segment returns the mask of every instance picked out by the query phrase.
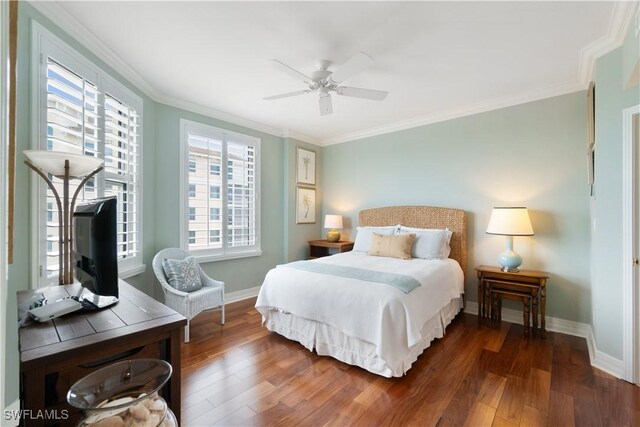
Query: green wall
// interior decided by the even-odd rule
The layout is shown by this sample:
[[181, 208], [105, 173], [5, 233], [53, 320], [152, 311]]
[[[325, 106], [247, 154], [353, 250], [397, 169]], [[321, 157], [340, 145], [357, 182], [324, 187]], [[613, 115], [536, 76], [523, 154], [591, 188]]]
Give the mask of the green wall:
[[[290, 138], [284, 138], [285, 167], [284, 192], [284, 219], [285, 227], [283, 259], [288, 262], [307, 258], [309, 249], [308, 241], [322, 238], [323, 234], [322, 224], [324, 219], [321, 215], [322, 197], [320, 182], [322, 174], [322, 148]], [[316, 152], [316, 224], [296, 224], [296, 159], [297, 147], [299, 147]]]
[[202, 265], [203, 269], [214, 278], [225, 282], [226, 292], [232, 292], [261, 285], [267, 271], [282, 261], [284, 252], [283, 233], [284, 224], [283, 219], [285, 210], [283, 206], [285, 159], [283, 138], [260, 132], [162, 104], [156, 104], [156, 141], [155, 162], [157, 170], [163, 172], [157, 174], [153, 187], [157, 195], [154, 208], [155, 220], [155, 251], [168, 247], [176, 247], [180, 245], [179, 224], [180, 194], [179, 190], [180, 180], [179, 172], [180, 158], [180, 119], [182, 118], [250, 135], [261, 138], [260, 157], [261, 180], [260, 184], [261, 200], [261, 242], [262, 256], [207, 263]]
[[[592, 201], [592, 283], [594, 304], [593, 309], [593, 326], [596, 345], [599, 350], [617, 359], [622, 359], [623, 334], [622, 291], [622, 153], [623, 109], [640, 104], [640, 85], [625, 89], [632, 64], [637, 63], [639, 56], [637, 37], [633, 33], [632, 24], [623, 46], [598, 59], [596, 63], [595, 80], [596, 106], [595, 197]], [[635, 45], [635, 50], [629, 47]]]
[[496, 265], [498, 253], [505, 249], [505, 237], [485, 235], [485, 231], [493, 205], [528, 206], [535, 236], [515, 238], [515, 250], [524, 257], [523, 268], [541, 269], [551, 272], [548, 288], [547, 315], [588, 324], [591, 320], [591, 293], [589, 281], [589, 211], [586, 160], [586, 91], [570, 94], [471, 116], [327, 147], [323, 151], [323, 213], [341, 212], [347, 217], [351, 230], [344, 230], [353, 237], [359, 210], [366, 208], [395, 205], [427, 205], [464, 209], [468, 215], [468, 268], [466, 272], [466, 291], [470, 301], [476, 301], [477, 288], [474, 266], [481, 264]]
[[[30, 180], [40, 179], [23, 165], [25, 158], [22, 154], [23, 150], [32, 148], [31, 122], [31, 20], [34, 19], [46, 28], [125, 85], [143, 99], [144, 118], [143, 131], [144, 142], [143, 149], [143, 183], [154, 183], [155, 169], [154, 165], [155, 103], [98, 58], [53, 24], [26, 2], [19, 2], [18, 43], [18, 55], [16, 147], [17, 156], [16, 167], [14, 263], [9, 266], [8, 273], [7, 308], [6, 313], [7, 324], [6, 345], [5, 349], [7, 357], [6, 365], [5, 398], [7, 404], [12, 403], [18, 396], [18, 376], [19, 364], [17, 328], [16, 324], [17, 312], [15, 297], [17, 291], [29, 289], [31, 285], [31, 230], [30, 219], [31, 203]], [[143, 244], [144, 262], [149, 266], [153, 251], [154, 218], [151, 210], [144, 210]], [[152, 285], [152, 272], [149, 267], [145, 273], [126, 280], [146, 292], [150, 292]], [[151, 207], [154, 203], [154, 190], [145, 187], [143, 204]]]
[[[247, 134], [261, 138], [261, 256], [207, 263], [202, 265], [207, 274], [226, 282], [226, 292], [238, 291], [259, 286], [268, 270], [283, 261], [306, 258], [307, 240], [320, 238], [320, 222], [313, 225], [295, 225], [295, 149], [297, 145], [317, 151], [318, 183], [321, 179], [321, 148], [292, 139], [275, 136], [163, 104], [154, 102], [93, 54], [55, 25], [26, 2], [19, 2], [17, 153], [31, 147], [31, 114], [30, 107], [31, 63], [31, 20], [35, 20], [133, 91], [143, 99], [143, 252], [146, 272], [127, 279], [128, 283], [161, 300], [162, 294], [151, 269], [151, 261], [156, 252], [169, 246], [179, 246], [179, 150], [180, 136], [179, 121], [183, 118]], [[19, 154], [16, 181], [15, 262], [9, 267], [6, 317], [7, 323], [6, 352], [7, 356], [6, 403], [10, 405], [18, 396], [18, 374], [19, 366], [15, 292], [31, 288], [30, 179], [36, 179], [22, 163], [25, 157]]]

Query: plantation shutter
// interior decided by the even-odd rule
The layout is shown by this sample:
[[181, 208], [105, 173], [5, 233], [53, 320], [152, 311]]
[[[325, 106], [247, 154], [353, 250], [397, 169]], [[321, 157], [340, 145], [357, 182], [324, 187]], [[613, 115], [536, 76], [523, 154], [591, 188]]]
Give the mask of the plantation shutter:
[[184, 175], [184, 223], [183, 246], [188, 250], [199, 256], [215, 258], [234, 257], [259, 253], [260, 249], [259, 228], [258, 157], [260, 139], [192, 122], [184, 121], [182, 139], [185, 149], [185, 155], [183, 159]]
[[246, 144], [229, 141], [227, 145], [227, 170], [228, 188], [227, 205], [227, 222], [228, 246], [237, 247], [252, 246], [256, 244], [256, 203], [255, 158], [255, 146]]
[[118, 100], [107, 93], [104, 98], [105, 136], [104, 153], [105, 167], [105, 196], [117, 196], [118, 203], [117, 208], [117, 247], [119, 259], [132, 258], [136, 257], [140, 252], [141, 240], [138, 224], [138, 212], [140, 208], [139, 192], [140, 184], [141, 153], [138, 134], [138, 122], [139, 118], [136, 111]]
[[[117, 83], [76, 58], [48, 43], [44, 43], [44, 50], [54, 52], [41, 54], [43, 73], [35, 90], [39, 90], [39, 104], [42, 108], [38, 123], [39, 145], [41, 149], [85, 155], [105, 159], [104, 170], [86, 183], [76, 199], [76, 206], [84, 201], [109, 196], [117, 196], [118, 248], [119, 272], [141, 267], [141, 198], [142, 158], [140, 125], [141, 117], [131, 103], [142, 106], [140, 102]], [[40, 197], [38, 204], [44, 202], [44, 208], [38, 211], [38, 226], [39, 234], [38, 253], [40, 269], [38, 285], [43, 286], [56, 283], [59, 272], [59, 214], [53, 194], [44, 183], [38, 181]], [[74, 193], [81, 179], [71, 179], [70, 184], [70, 198]], [[62, 195], [62, 180], [50, 176], [58, 192]], [[128, 99], [123, 102], [120, 92]]]
[[[96, 157], [100, 157], [99, 147], [98, 124], [99, 112], [98, 91], [95, 84], [77, 75], [51, 58], [47, 58], [46, 69], [46, 123], [47, 129], [46, 138], [47, 150], [63, 151]], [[53, 283], [57, 280], [59, 269], [58, 241], [59, 237], [59, 214], [53, 193], [47, 186], [46, 195], [46, 235], [44, 279]], [[81, 191], [76, 203], [97, 197], [95, 176]], [[50, 177], [59, 194], [62, 194], [62, 179]], [[74, 195], [80, 180], [70, 180], [70, 194]]]

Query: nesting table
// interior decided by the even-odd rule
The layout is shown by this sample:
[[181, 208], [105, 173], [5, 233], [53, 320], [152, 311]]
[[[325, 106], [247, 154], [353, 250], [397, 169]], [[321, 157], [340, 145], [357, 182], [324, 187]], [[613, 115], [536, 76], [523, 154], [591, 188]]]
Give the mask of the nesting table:
[[529, 311], [531, 315], [534, 334], [538, 329], [538, 307], [540, 311], [540, 335], [544, 338], [546, 334], [546, 322], [545, 318], [546, 300], [546, 284], [550, 273], [534, 270], [521, 270], [517, 272], [504, 272], [500, 267], [480, 265], [476, 268], [478, 283], [478, 316], [479, 322], [485, 322], [493, 320], [501, 321], [501, 304], [502, 298], [514, 299], [523, 303], [523, 321], [525, 328], [525, 334], [528, 334], [529, 318]]

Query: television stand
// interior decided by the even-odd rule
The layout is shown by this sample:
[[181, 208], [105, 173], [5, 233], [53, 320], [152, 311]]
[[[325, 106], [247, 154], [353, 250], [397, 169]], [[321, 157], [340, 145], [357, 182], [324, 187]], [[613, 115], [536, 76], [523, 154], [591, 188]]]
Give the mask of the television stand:
[[[22, 414], [35, 414], [39, 411], [67, 409], [69, 418], [64, 420], [47, 420], [39, 418], [22, 419], [23, 425], [38, 427], [52, 424], [60, 427], [77, 426], [82, 414], [66, 402], [66, 394], [70, 386], [81, 378], [101, 367], [120, 360], [143, 358], [156, 358], [169, 362], [173, 368], [173, 375], [161, 392], [180, 423], [181, 395], [181, 347], [183, 330], [187, 323], [184, 317], [120, 279], [119, 284], [119, 302], [102, 310], [71, 314], [42, 323], [32, 323], [19, 329], [21, 410], [32, 410]], [[46, 299], [54, 301], [77, 294], [80, 284], [53, 286], [32, 291], [20, 291], [17, 295], [19, 315], [24, 316], [34, 292], [43, 293]]]

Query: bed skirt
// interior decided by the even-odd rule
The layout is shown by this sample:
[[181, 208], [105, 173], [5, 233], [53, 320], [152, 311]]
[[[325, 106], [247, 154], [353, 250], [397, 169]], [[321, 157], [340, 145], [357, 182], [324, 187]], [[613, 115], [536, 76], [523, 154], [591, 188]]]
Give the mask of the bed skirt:
[[311, 351], [315, 350], [318, 355], [329, 356], [348, 364], [358, 366], [371, 372], [386, 377], [399, 377], [404, 375], [422, 352], [429, 347], [434, 339], [443, 337], [447, 327], [463, 306], [463, 297], [452, 300], [434, 316], [425, 322], [421, 329], [422, 340], [410, 348], [406, 349], [402, 362], [396, 366], [391, 366], [380, 356], [376, 352], [376, 345], [345, 334], [333, 326], [299, 317], [273, 309], [267, 311], [263, 318], [263, 323], [269, 330], [277, 333], [291, 340], [297, 341]]

